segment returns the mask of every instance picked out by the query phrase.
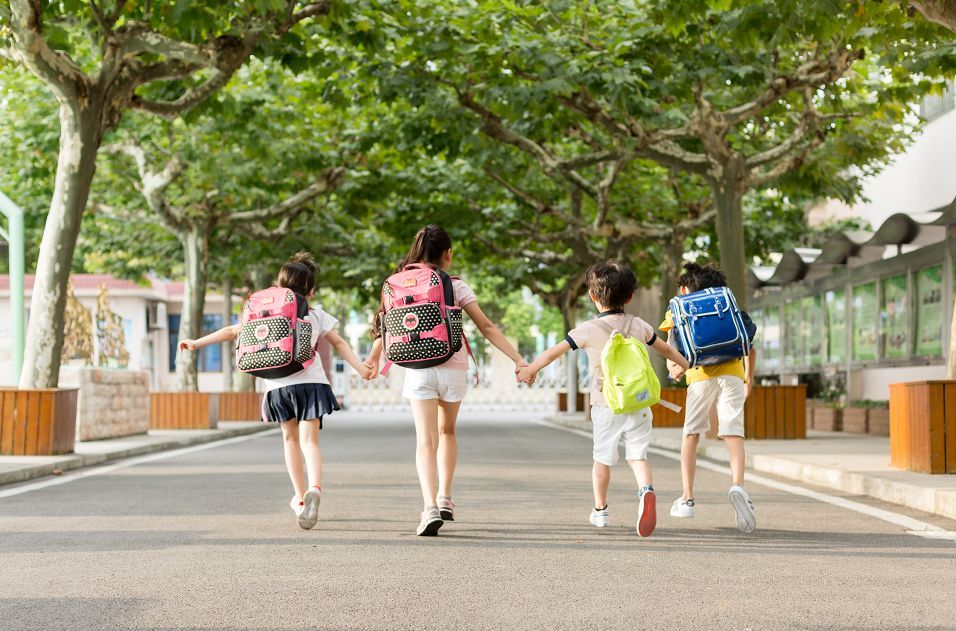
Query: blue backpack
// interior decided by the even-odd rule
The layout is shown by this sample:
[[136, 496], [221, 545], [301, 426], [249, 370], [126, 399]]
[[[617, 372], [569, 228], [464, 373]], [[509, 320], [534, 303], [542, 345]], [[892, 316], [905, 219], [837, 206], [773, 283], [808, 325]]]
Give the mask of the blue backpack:
[[732, 291], [727, 287], [713, 287], [670, 299], [669, 306], [674, 324], [670, 340], [688, 361], [691, 367], [716, 365], [749, 356], [756, 328], [747, 314], [739, 309]]

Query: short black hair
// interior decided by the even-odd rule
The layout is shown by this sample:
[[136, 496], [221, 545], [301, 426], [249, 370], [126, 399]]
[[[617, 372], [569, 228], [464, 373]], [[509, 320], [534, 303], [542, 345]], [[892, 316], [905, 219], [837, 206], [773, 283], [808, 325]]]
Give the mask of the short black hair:
[[586, 274], [586, 281], [588, 288], [602, 305], [609, 309], [620, 309], [630, 300], [637, 288], [637, 280], [633, 271], [626, 266], [614, 260], [609, 260], [602, 263], [595, 264], [589, 267]]
[[702, 266], [695, 263], [688, 263], [684, 265], [684, 272], [679, 278], [679, 285], [686, 287], [690, 292], [694, 292], [709, 288], [719, 287], [723, 287], [727, 286], [727, 280], [725, 275], [716, 264], [712, 263]]

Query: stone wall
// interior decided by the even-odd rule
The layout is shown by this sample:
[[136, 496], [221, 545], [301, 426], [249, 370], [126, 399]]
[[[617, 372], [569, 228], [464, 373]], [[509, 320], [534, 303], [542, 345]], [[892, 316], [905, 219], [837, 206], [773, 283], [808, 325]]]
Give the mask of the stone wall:
[[59, 387], [78, 387], [79, 393], [76, 440], [81, 441], [119, 437], [147, 432], [149, 428], [149, 372], [102, 368], [63, 366], [60, 372]]

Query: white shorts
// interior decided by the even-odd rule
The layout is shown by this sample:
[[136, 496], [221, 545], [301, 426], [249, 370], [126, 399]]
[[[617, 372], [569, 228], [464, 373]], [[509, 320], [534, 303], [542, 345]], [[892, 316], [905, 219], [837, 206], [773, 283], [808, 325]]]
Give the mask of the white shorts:
[[457, 402], [463, 400], [467, 391], [468, 381], [468, 375], [467, 370], [455, 369], [439, 366], [425, 369], [405, 369], [405, 374], [403, 386], [403, 397], [412, 400], [424, 400], [437, 399], [447, 402]]
[[745, 385], [743, 380], [738, 377], [729, 375], [723, 375], [690, 384], [687, 389], [686, 412], [683, 434], [702, 434], [710, 429], [710, 412], [716, 401], [718, 421], [718, 437], [729, 436], [744, 437], [744, 421]]
[[646, 460], [652, 426], [652, 412], [648, 409], [626, 414], [613, 414], [609, 407], [595, 406], [591, 410], [593, 430], [593, 461], [610, 466], [619, 461], [619, 444], [623, 438], [626, 460]]

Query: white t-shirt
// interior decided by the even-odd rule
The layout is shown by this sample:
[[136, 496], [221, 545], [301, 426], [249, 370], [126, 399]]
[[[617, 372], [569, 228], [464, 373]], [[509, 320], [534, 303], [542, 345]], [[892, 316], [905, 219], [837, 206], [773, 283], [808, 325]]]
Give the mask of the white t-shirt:
[[[608, 407], [601, 390], [603, 380], [603, 371], [601, 365], [601, 354], [610, 337], [610, 333], [603, 327], [592, 320], [588, 320], [570, 331], [565, 339], [573, 350], [585, 350], [592, 373], [592, 380], [590, 394], [591, 407]], [[653, 344], [657, 337], [653, 327], [641, 318], [634, 316], [629, 329], [626, 333], [627, 337], [633, 337], [639, 339], [648, 345]], [[613, 310], [599, 314], [596, 318], [601, 318], [614, 329], [618, 329], [623, 326], [625, 321], [630, 316], [621, 310]]]
[[[455, 301], [455, 306], [463, 308], [468, 305], [477, 301], [477, 297], [471, 288], [465, 283], [459, 279], [452, 279]], [[444, 368], [467, 371], [468, 367], [468, 359], [467, 350], [463, 340], [462, 347], [458, 352], [454, 353], [450, 359], [439, 367]]]
[[[314, 361], [307, 369], [286, 377], [275, 379], [263, 379], [266, 392], [280, 388], [293, 385], [315, 383], [330, 385], [329, 381], [320, 357], [317, 353]], [[324, 311], [321, 307], [317, 306], [309, 310], [308, 318], [312, 325], [312, 336], [311, 343], [314, 350], [319, 339], [337, 327], [339, 321]]]

